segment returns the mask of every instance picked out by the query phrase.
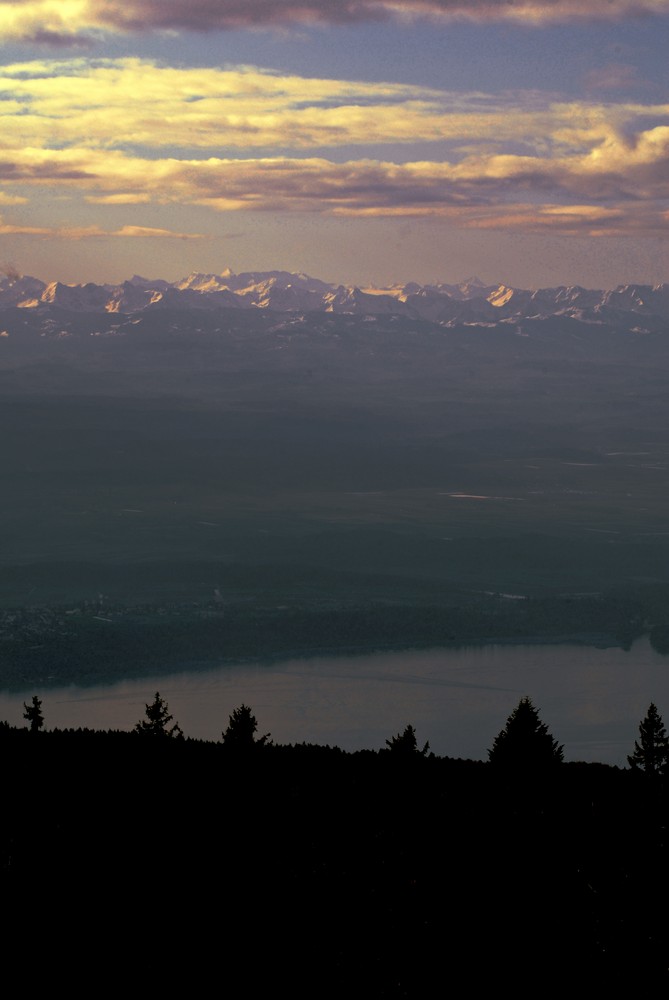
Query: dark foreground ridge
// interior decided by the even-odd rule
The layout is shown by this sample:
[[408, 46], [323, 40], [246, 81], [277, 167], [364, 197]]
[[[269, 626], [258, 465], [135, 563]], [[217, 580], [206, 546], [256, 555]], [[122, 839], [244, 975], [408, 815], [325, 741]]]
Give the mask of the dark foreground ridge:
[[[141, 989], [156, 977], [196, 996], [213, 982], [260, 996], [283, 992], [302, 997], [423, 997], [466, 983], [468, 993], [513, 987], [514, 996], [552, 995], [552, 990], [625, 988], [640, 996], [669, 983], [667, 820], [669, 796], [665, 778], [635, 766], [630, 771], [594, 764], [561, 764], [561, 751], [525, 698], [495, 742], [488, 763], [438, 758], [418, 746], [412, 727], [388, 740], [385, 750], [345, 753], [333, 746], [273, 745], [268, 737], [254, 738], [255, 722], [245, 705], [234, 713], [220, 743], [184, 739], [159, 696], [135, 732], [42, 731], [39, 699], [25, 708], [32, 731], [0, 726], [5, 773], [0, 858], [4, 907], [11, 920], [4, 944], [17, 962], [24, 955], [54, 964], [53, 983], [64, 971], [73, 990], [81, 982], [135, 982]], [[511, 763], [507, 749], [518, 741], [518, 726], [546, 751]]]

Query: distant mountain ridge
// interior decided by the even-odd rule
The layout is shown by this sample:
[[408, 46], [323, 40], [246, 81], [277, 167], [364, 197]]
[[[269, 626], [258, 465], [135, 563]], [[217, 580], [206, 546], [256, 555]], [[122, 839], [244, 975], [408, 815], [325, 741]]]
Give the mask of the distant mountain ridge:
[[219, 274], [193, 273], [176, 282], [135, 276], [120, 284], [95, 284], [70, 285], [55, 281], [47, 283], [33, 277], [10, 274], [0, 279], [0, 309], [14, 308], [45, 312], [55, 307], [73, 312], [120, 314], [126, 316], [149, 311], [171, 309], [184, 310], [257, 309], [288, 313], [336, 313], [363, 316], [397, 316], [444, 325], [471, 325], [484, 326], [561, 317], [587, 323], [626, 328], [641, 333], [664, 329], [669, 318], [669, 283], [653, 285], [634, 284], [621, 285], [611, 290], [594, 290], [575, 285], [527, 290], [500, 284], [486, 284], [474, 276], [456, 284], [440, 283], [423, 285], [414, 282], [383, 288], [336, 285], [299, 273], [280, 271], [234, 273], [228, 268]]

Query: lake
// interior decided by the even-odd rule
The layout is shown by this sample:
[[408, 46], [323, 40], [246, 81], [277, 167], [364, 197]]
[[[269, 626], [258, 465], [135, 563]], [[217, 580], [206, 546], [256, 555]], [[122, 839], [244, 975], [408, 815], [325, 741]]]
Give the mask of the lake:
[[383, 748], [386, 740], [412, 723], [421, 745], [427, 740], [437, 755], [482, 759], [522, 696], [529, 695], [553, 736], [564, 745], [566, 760], [597, 761], [624, 766], [651, 700], [669, 724], [669, 658], [657, 654], [643, 637], [627, 652], [617, 648], [600, 649], [581, 645], [489, 645], [459, 649], [434, 649], [283, 660], [272, 664], [230, 665], [87, 688], [70, 687], [0, 694], [0, 717], [15, 725], [24, 725], [22, 703], [39, 694], [46, 727], [132, 728], [158, 689], [187, 736], [218, 740], [232, 710], [242, 703], [251, 705], [262, 733], [269, 732], [277, 743], [309, 742], [336, 745], [348, 750]]

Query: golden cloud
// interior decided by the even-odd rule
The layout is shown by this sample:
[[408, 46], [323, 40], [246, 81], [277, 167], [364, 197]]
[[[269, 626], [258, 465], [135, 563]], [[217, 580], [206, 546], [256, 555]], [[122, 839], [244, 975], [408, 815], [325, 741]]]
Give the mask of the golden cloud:
[[[258, 68], [192, 69], [165, 68], [144, 60], [82, 60], [46, 61], [9, 65], [0, 78], [0, 202], [7, 205], [58, 192], [83, 199], [90, 213], [127, 205], [188, 205], [224, 211], [318, 212], [351, 217], [389, 216], [442, 217], [479, 228], [551, 228], [561, 231], [654, 231], [665, 228], [669, 182], [669, 104], [560, 102], [532, 92], [502, 95], [455, 94], [401, 85], [284, 77]], [[351, 158], [351, 146], [371, 143], [400, 145], [439, 140], [448, 157], [395, 162], [390, 158]], [[137, 218], [125, 231], [87, 230], [88, 235], [144, 235], [197, 238], [142, 226]], [[258, 156], [265, 148], [279, 145], [310, 155]], [[339, 159], [314, 152], [340, 146]]]
[[80, 226], [58, 227], [31, 226], [6, 223], [0, 217], [0, 235], [16, 235], [39, 236], [46, 238], [77, 240], [96, 238], [148, 238], [190, 240], [208, 239], [205, 235], [190, 233], [180, 233], [168, 230], [157, 228], [126, 225], [112, 231], [106, 231], [98, 226]]
[[8, 206], [23, 204], [27, 203], [28, 199], [22, 196], [14, 195], [10, 195], [0, 190], [0, 205], [10, 205]]
[[[7, 159], [7, 150], [0, 154], [0, 176], [28, 188], [81, 189], [87, 198], [99, 201], [109, 192], [120, 205], [123, 191], [131, 204], [151, 198], [154, 203], [204, 206], [221, 211], [299, 211], [351, 216], [417, 216], [446, 217], [479, 227], [519, 226], [523, 220], [568, 231], [593, 219], [600, 227], [611, 220], [607, 212], [614, 212], [617, 231], [638, 230], [640, 222], [654, 232], [669, 195], [669, 128], [643, 135], [625, 151], [625, 145], [613, 146], [600, 157], [585, 156], [544, 160], [523, 156], [472, 157], [456, 164], [425, 161], [401, 164], [361, 159], [338, 164], [323, 158], [296, 158], [179, 160], [174, 158], [155, 160], [128, 156], [118, 151], [82, 150], [25, 150]], [[588, 221], [573, 206], [588, 205]]]
[[155, 238], [164, 239], [197, 240], [209, 238], [203, 234], [191, 233], [181, 233], [160, 228], [131, 225], [125, 225], [118, 229], [106, 235], [124, 238]]
[[0, 73], [0, 124], [4, 143], [101, 146], [200, 149], [310, 148], [359, 144], [402, 143], [456, 139], [466, 135], [489, 135], [493, 129], [499, 141], [521, 134], [534, 135], [548, 124], [543, 109], [522, 108], [511, 99], [502, 101], [481, 95], [462, 95], [397, 84], [353, 82], [285, 76], [250, 67], [232, 69], [163, 67], [144, 60], [129, 59], [112, 61], [33, 62], [6, 66]]
[[590, 102], [558, 102], [536, 92], [501, 95], [455, 93], [405, 85], [284, 76], [254, 67], [218, 68], [173, 68], [138, 59], [75, 61], [35, 61], [7, 66], [0, 70], [0, 133], [4, 145], [157, 149], [193, 151], [336, 148], [345, 146], [436, 141], [499, 148], [506, 143], [520, 143], [532, 150], [545, 151], [557, 146], [576, 149], [590, 147], [642, 118], [669, 121], [669, 104], [601, 104]]

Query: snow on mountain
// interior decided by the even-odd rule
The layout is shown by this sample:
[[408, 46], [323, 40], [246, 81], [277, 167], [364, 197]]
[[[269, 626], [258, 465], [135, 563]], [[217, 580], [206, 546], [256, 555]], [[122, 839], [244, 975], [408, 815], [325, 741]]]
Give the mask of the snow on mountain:
[[106, 312], [121, 313], [138, 311], [150, 305], [154, 297], [159, 293], [149, 285], [143, 287], [131, 281], [113, 288], [110, 292], [104, 307]]
[[174, 287], [180, 290], [189, 290], [208, 293], [231, 289], [228, 279], [231, 273], [226, 273], [219, 275], [209, 274], [205, 274], [194, 272], [187, 277], [176, 283]]
[[385, 295], [377, 291], [373, 294], [363, 291], [357, 287], [350, 288], [345, 286], [340, 286], [323, 297], [325, 311], [337, 313], [353, 313], [359, 315], [406, 314], [406, 310], [403, 303], [391, 295]]
[[534, 290], [518, 289], [504, 284], [488, 285], [475, 276], [457, 284], [438, 283], [422, 285], [414, 281], [385, 288], [333, 285], [305, 274], [280, 271], [234, 273], [228, 268], [217, 274], [195, 272], [176, 282], [134, 276], [121, 284], [96, 284], [70, 285], [55, 281], [47, 284], [35, 278], [13, 274], [0, 278], [0, 308], [47, 309], [55, 307], [72, 312], [103, 312], [125, 315], [165, 309], [184, 310], [257, 309], [296, 314], [323, 312], [370, 316], [393, 315], [445, 325], [494, 325], [501, 322], [547, 319], [556, 316], [588, 323], [605, 323], [630, 329], [630, 314], [643, 316], [643, 329], [663, 329], [669, 318], [669, 284], [655, 285], [627, 284], [608, 291], [586, 289], [580, 286], [559, 286]]
[[57, 306], [74, 311], [107, 311], [106, 307], [111, 295], [108, 287], [90, 283], [83, 285], [69, 285], [55, 281], [48, 284], [42, 294], [40, 302]]
[[271, 271], [269, 272], [247, 272], [231, 277], [231, 282], [235, 281], [236, 285], [231, 284], [230, 288], [235, 287], [240, 290], [249, 289], [255, 286], [271, 283], [272, 287], [283, 288], [289, 286], [309, 291], [319, 291], [323, 293], [332, 289], [332, 285], [312, 277], [301, 272], [295, 273], [283, 271]]
[[7, 306], [30, 307], [36, 304], [40, 298], [46, 286], [44, 282], [28, 276], [7, 275], [0, 278], [0, 304]]
[[283, 285], [275, 283], [271, 278], [268, 282], [261, 282], [237, 293], [242, 298], [250, 304], [259, 308], [272, 309], [280, 311], [320, 311], [323, 307], [323, 294], [319, 291], [288, 283]]
[[201, 291], [187, 287], [170, 286], [160, 291], [155, 292], [149, 305], [150, 308], [165, 309], [169, 308], [181, 310], [187, 309], [214, 310], [224, 308], [244, 308], [245, 304], [238, 295], [225, 288], [219, 290]]
[[669, 319], [669, 284], [663, 284], [656, 286], [632, 284], [619, 286], [615, 289], [604, 293], [601, 304], [620, 310], [661, 315]]
[[269, 294], [288, 291], [296, 295], [300, 292], [310, 293], [315, 292], [321, 294], [331, 289], [331, 285], [302, 273], [294, 273], [283, 271], [257, 272], [244, 272], [237, 275], [228, 268], [219, 275], [194, 272], [174, 285], [180, 289], [190, 289], [203, 292], [230, 290], [265, 306], [264, 302]]
[[435, 285], [427, 285], [426, 288], [441, 294], [447, 294], [448, 296], [457, 300], [465, 300], [475, 298], [485, 298], [494, 292], [499, 286], [493, 285], [487, 285], [476, 276], [472, 276], [459, 283], [455, 284], [439, 283]]
[[516, 293], [513, 288], [501, 284], [491, 294], [486, 297], [490, 304], [497, 308], [500, 308], [509, 304], [509, 303]]
[[580, 286], [559, 286], [554, 288], [542, 289], [533, 292], [530, 300], [539, 313], [552, 314], [571, 309], [594, 309], [597, 304], [601, 302], [604, 293], [600, 290], [588, 290]]

